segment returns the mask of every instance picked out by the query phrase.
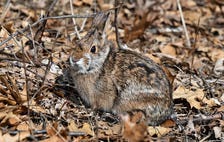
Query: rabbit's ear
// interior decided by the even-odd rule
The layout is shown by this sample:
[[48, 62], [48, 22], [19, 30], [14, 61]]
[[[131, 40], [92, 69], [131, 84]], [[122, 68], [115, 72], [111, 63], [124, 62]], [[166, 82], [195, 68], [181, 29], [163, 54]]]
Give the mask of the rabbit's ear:
[[106, 32], [109, 27], [109, 25], [110, 17], [109, 19], [110, 12], [105, 12], [107, 13], [103, 12], [99, 12], [93, 20], [93, 25], [92, 23], [93, 28], [97, 29], [97, 31], [103, 38], [103, 40], [106, 36]]

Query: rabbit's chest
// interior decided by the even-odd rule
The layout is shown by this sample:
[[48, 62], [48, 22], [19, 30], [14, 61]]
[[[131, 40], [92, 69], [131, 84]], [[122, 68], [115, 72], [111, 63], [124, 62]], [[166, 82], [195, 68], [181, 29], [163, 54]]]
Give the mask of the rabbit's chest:
[[76, 88], [81, 95], [83, 95], [88, 96], [92, 94], [94, 88], [94, 84], [95, 80], [92, 78], [88, 76], [84, 76], [82, 77], [76, 77], [76, 78], [75, 82], [74, 80]]

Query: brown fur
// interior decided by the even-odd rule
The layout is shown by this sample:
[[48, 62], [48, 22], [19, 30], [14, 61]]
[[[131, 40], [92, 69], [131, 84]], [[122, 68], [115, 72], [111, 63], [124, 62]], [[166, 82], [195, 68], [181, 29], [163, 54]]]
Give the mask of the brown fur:
[[[170, 116], [172, 112], [172, 88], [164, 72], [159, 66], [150, 59], [140, 54], [130, 50], [124, 49], [115, 49], [113, 44], [108, 40], [104, 34], [104, 31], [107, 26], [106, 23], [108, 16], [106, 13], [101, 13], [94, 18], [101, 21], [96, 23], [99, 25], [93, 25], [89, 32], [84, 38], [77, 42], [76, 46], [70, 60], [71, 65], [70, 69], [70, 73], [73, 80], [74, 86], [82, 99], [85, 103], [95, 109], [100, 109], [106, 111], [111, 111], [115, 113], [122, 113], [127, 111], [138, 110], [144, 111], [148, 120], [148, 124], [155, 125], [159, 124]], [[91, 54], [91, 47], [96, 46], [96, 52]]]

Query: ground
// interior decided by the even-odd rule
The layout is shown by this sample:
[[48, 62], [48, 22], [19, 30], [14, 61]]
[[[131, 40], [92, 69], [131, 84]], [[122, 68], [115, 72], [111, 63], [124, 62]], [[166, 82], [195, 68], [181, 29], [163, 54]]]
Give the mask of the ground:
[[135, 141], [134, 136], [143, 130], [144, 141], [224, 141], [224, 135], [224, 21], [224, 2], [220, 0], [190, 0], [186, 1], [172, 0], [157, 0], [119, 1], [118, 5], [119, 9], [117, 19], [118, 32], [120, 41], [133, 50], [151, 58], [164, 68], [173, 86], [173, 94], [175, 114], [173, 120], [168, 120], [159, 127], [146, 126], [142, 123], [137, 124], [131, 136], [122, 128], [130, 123], [127, 117], [121, 123], [117, 116], [103, 112], [96, 112], [84, 106], [70, 86], [62, 86], [56, 81], [63, 73], [63, 69], [69, 66], [67, 60], [76, 39], [85, 35], [90, 27], [94, 12], [105, 11], [111, 11], [111, 31], [108, 31], [108, 37], [116, 43], [114, 16], [114, 1], [99, 0], [95, 1], [91, 0], [37, 0], [31, 1], [5, 0], [0, 2], [0, 118], [0, 142], [15, 141], [39, 141], [43, 142], [60, 141], [126, 141], [128, 136], [129, 141]]

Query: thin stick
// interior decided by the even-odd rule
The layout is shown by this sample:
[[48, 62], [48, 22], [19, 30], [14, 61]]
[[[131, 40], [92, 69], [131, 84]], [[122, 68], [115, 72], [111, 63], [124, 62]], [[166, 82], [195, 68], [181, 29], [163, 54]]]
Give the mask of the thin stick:
[[[83, 30], [87, 20], [87, 18], [85, 18], [82, 23], [80, 30], [81, 32]], [[88, 11], [87, 12], [88, 14]]]
[[119, 4], [118, 0], [115, 0], [115, 5], [113, 6], [118, 8], [115, 8], [115, 12], [114, 21], [115, 26], [116, 40], [119, 50], [120, 48], [121, 50], [121, 46], [120, 41], [119, 38], [120, 40], [119, 35], [117, 23], [117, 18], [119, 11], [120, 7], [121, 6], [117, 7], [120, 3]]
[[[80, 35], [78, 29], [77, 28], [77, 24], [74, 17], [73, 19], [72, 17], [72, 19], [74, 26], [75, 31], [78, 38], [79, 39], [80, 39]], [[74, 11], [72, 3], [72, 0], [70, 0], [70, 7], [72, 15], [74, 15]]]
[[188, 33], [186, 26], [186, 25], [183, 14], [181, 5], [180, 4], [180, 0], [177, 0], [177, 3], [181, 18], [181, 19], [185, 33], [185, 35], [187, 42], [187, 47], [190, 48], [191, 48], [191, 45]]
[[[37, 41], [38, 43], [42, 43], [42, 37], [45, 30], [46, 25], [47, 21], [47, 19], [45, 20], [40, 23], [38, 28], [36, 32], [35, 31], [35, 35], [32, 35], [32, 28], [30, 27], [31, 34], [33, 38], [32, 37], [32, 41], [31, 39], [34, 48], [34, 52], [36, 53], [34, 56], [35, 63], [37, 60], [39, 47], [37, 46], [35, 46], [34, 41]], [[42, 14], [41, 13], [41, 17], [47, 17], [51, 14], [49, 13], [52, 12], [54, 7], [56, 4], [58, 0], [54, 0], [51, 4], [47, 11], [46, 10], [46, 15]]]
[[[203, 118], [201, 117], [197, 118], [193, 118], [193, 123], [203, 122], [206, 121], [215, 120], [219, 119], [224, 120], [224, 113], [220, 112], [219, 113], [211, 115], [205, 116]], [[177, 121], [179, 122], [176, 124], [187, 124], [185, 123], [189, 122], [189, 118], [185, 118]]]
[[[27, 101], [27, 109], [28, 107], [27, 112], [29, 124], [32, 124], [32, 122], [30, 118], [30, 103], [31, 105], [30, 100], [29, 87], [28, 83], [29, 84], [28, 78], [27, 75], [28, 75], [27, 72], [27, 68], [25, 62], [26, 58], [25, 60], [25, 56], [23, 56], [23, 66], [25, 78], [25, 85], [26, 89]], [[23, 55], [25, 55], [25, 51], [24, 48], [23, 43], [21, 40], [22, 51]], [[29, 127], [31, 135], [33, 135], [32, 130], [33, 129], [32, 125], [28, 125], [32, 127], [31, 128]]]
[[[48, 19], [57, 19], [72, 18], [91, 18], [95, 16], [95, 14], [90, 14], [92, 15], [69, 15], [55, 16], [42, 18], [34, 23], [30, 25], [30, 27], [34, 27], [40, 23], [41, 22]], [[7, 38], [0, 43], [0, 46], [4, 45], [6, 43], [11, 40], [11, 39], [15, 37], [21, 33], [22, 33], [28, 30], [29, 28], [29, 26], [28, 26], [24, 28], [15, 32], [16, 33], [11, 34], [10, 37]], [[0, 50], [4, 48], [5, 47], [0, 47]]]
[[211, 135], [211, 133], [209, 133], [209, 134], [199, 141], [199, 142], [203, 142], [207, 140]]

